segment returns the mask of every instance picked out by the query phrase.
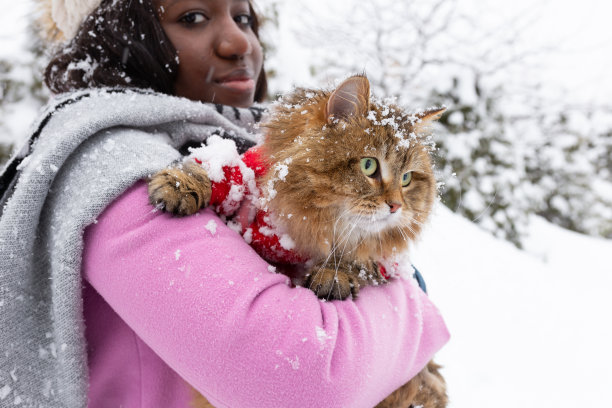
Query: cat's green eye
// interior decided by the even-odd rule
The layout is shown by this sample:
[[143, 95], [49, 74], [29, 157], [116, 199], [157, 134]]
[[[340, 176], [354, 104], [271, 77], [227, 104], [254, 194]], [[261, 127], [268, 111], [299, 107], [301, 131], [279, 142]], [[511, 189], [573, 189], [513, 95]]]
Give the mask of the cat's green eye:
[[374, 158], [362, 158], [360, 164], [361, 170], [363, 174], [369, 177], [373, 176], [376, 172], [378, 165], [377, 160]]
[[406, 172], [408, 173], [404, 173], [402, 177], [402, 187], [406, 187], [411, 183], [412, 177], [412, 172]]

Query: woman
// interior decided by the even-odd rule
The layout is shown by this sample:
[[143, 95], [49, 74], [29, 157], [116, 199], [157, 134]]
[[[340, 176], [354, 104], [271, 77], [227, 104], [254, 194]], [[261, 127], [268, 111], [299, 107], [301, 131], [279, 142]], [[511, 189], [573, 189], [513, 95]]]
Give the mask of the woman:
[[46, 80], [52, 92], [73, 92], [58, 98], [43, 115], [30, 142], [11, 160], [0, 180], [2, 196], [0, 285], [0, 345], [3, 356], [0, 374], [0, 401], [31, 406], [60, 407], [187, 407], [193, 396], [189, 383], [218, 407], [315, 406], [373, 406], [417, 373], [447, 340], [448, 333], [434, 306], [413, 282], [397, 280], [384, 287], [363, 289], [359, 301], [321, 302], [307, 289], [293, 288], [232, 231], [209, 210], [181, 219], [154, 210], [148, 203], [144, 178], [180, 158], [179, 150], [216, 132], [235, 139], [243, 150], [254, 143], [253, 125], [262, 111], [250, 105], [264, 98], [266, 84], [257, 32], [258, 21], [248, 0], [91, 0], [67, 7], [68, 1], [51, 0], [52, 19], [66, 43], [47, 67]]

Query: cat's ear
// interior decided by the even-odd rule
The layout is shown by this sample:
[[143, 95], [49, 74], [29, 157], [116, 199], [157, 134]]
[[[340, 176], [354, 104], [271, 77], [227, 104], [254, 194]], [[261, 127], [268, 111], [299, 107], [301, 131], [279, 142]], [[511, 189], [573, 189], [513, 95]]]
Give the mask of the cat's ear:
[[431, 129], [432, 123], [440, 118], [446, 110], [446, 107], [441, 107], [437, 108], [430, 108], [422, 112], [415, 114], [417, 120], [414, 126], [414, 130], [418, 133], [426, 133]]
[[336, 119], [346, 119], [352, 116], [357, 117], [362, 116], [366, 116], [369, 110], [370, 82], [365, 76], [353, 76], [342, 82], [330, 96], [327, 102], [325, 112], [327, 122], [331, 124]]
[[420, 121], [427, 122], [438, 120], [446, 110], [446, 107], [440, 107], [438, 108], [430, 108], [426, 110], [423, 112], [418, 113], [415, 115]]

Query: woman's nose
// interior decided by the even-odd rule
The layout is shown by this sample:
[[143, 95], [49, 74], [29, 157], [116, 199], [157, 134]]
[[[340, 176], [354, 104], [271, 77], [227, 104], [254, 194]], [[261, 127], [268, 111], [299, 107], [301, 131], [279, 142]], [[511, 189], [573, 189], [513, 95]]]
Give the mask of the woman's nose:
[[252, 47], [247, 32], [236, 23], [233, 19], [229, 19], [229, 21], [224, 21], [222, 26], [218, 33], [217, 53], [220, 57], [228, 59], [237, 59], [245, 56], [251, 53]]

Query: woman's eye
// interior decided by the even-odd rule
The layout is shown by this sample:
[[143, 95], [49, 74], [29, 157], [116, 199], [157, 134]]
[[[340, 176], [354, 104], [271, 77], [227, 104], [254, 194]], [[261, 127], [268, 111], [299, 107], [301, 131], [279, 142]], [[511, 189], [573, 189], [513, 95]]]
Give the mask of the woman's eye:
[[378, 167], [378, 163], [376, 159], [374, 158], [362, 158], [360, 163], [360, 167], [363, 174], [369, 177], [373, 177], [376, 172]]
[[196, 12], [190, 12], [181, 17], [180, 21], [186, 24], [196, 24], [204, 22], [206, 18], [202, 13]]
[[404, 173], [402, 177], [402, 187], [406, 187], [411, 183], [412, 177], [412, 172], [406, 172], [408, 173]]
[[248, 27], [252, 26], [253, 18], [252, 16], [247, 14], [243, 14], [236, 17], [235, 18], [236, 23], [243, 26]]

